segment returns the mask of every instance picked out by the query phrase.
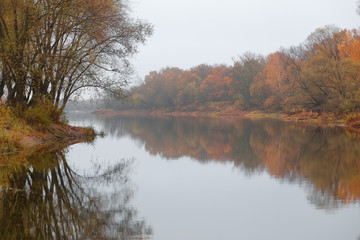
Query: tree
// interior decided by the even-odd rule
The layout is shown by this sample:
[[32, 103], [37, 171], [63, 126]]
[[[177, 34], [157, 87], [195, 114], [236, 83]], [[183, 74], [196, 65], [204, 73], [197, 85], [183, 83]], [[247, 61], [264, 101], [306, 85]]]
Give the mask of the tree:
[[344, 36], [344, 38], [342, 42], [338, 44], [338, 46], [340, 53], [339, 53], [341, 58], [349, 58], [357, 60], [360, 60], [360, 31], [356, 29], [352, 29], [354, 30], [347, 30]]
[[266, 81], [268, 85], [273, 93], [275, 95], [281, 99], [285, 98], [284, 97], [285, 88], [287, 79], [287, 75], [286, 68], [284, 65], [284, 58], [285, 58], [284, 54], [283, 54], [279, 52], [275, 52], [277, 53], [270, 54], [268, 57], [268, 63], [264, 69], [264, 71], [266, 75]]
[[267, 85], [266, 80], [265, 82], [266, 77], [265, 73], [262, 71], [255, 76], [254, 81], [251, 85], [250, 88], [250, 94], [253, 100], [253, 102], [254, 106], [259, 108], [263, 107], [265, 102], [271, 95], [270, 87]]
[[209, 72], [214, 68], [211, 66], [206, 64], [202, 64], [200, 65], [199, 65], [195, 67], [190, 70], [191, 71], [198, 75], [201, 79], [205, 79], [209, 74]]
[[[256, 82], [253, 87], [253, 96], [261, 94], [265, 96], [260, 98], [266, 99], [264, 102], [264, 106], [268, 108], [280, 108], [284, 109], [285, 104], [289, 98], [293, 95], [293, 90], [295, 88], [291, 69], [290, 64], [292, 61], [291, 57], [282, 52], [279, 51], [268, 55], [266, 63], [261, 74], [256, 75]], [[267, 90], [263, 88], [268, 88]], [[267, 92], [267, 94], [263, 93]]]
[[301, 75], [303, 63], [307, 58], [307, 51], [303, 44], [299, 44], [301, 45], [291, 47], [287, 49], [281, 49], [281, 52], [284, 54], [283, 61], [286, 67], [287, 77], [287, 81], [288, 85], [285, 92], [285, 98], [283, 104], [284, 110], [291, 111], [301, 108], [304, 109], [304, 102], [307, 102], [309, 100], [305, 97], [308, 96], [302, 92], [306, 87], [302, 78]]
[[1, 72], [0, 97], [6, 93], [6, 102], [12, 105], [31, 106], [48, 101], [57, 111], [62, 112], [70, 97], [82, 90], [91, 87], [111, 92], [115, 94], [127, 83], [123, 76], [131, 72], [127, 58], [137, 51], [136, 44], [144, 42], [147, 36], [151, 35], [152, 27], [148, 24], [131, 18], [128, 13], [129, 9], [125, 0], [31, 0], [2, 0], [0, 4], [0, 68]]
[[200, 86], [200, 92], [202, 101], [217, 101], [228, 100], [228, 96], [229, 88], [231, 80], [229, 76], [228, 75], [228, 71], [229, 69], [224, 65], [219, 65], [221, 66], [214, 67], [209, 73], [209, 74], [204, 80]]
[[177, 77], [176, 82], [176, 93], [177, 91], [176, 98], [176, 107], [185, 106], [189, 104], [194, 103], [197, 101], [198, 88], [198, 84], [201, 80], [197, 74], [193, 72], [189, 71], [184, 71]]
[[264, 64], [264, 60], [262, 56], [251, 53], [246, 53], [240, 56], [239, 55], [239, 60], [235, 62], [231, 70], [230, 94], [233, 100], [234, 101], [241, 105], [245, 108], [248, 108], [252, 106], [252, 100], [250, 92], [250, 87], [253, 82], [256, 75], [263, 70]]
[[318, 111], [328, 110], [326, 111], [341, 110], [341, 108], [346, 108], [346, 103], [348, 100], [352, 101], [349, 93], [353, 90], [346, 80], [343, 61], [341, 61], [340, 52], [338, 46], [342, 43], [345, 36], [345, 32], [333, 26], [327, 26], [323, 28], [318, 29], [308, 37], [307, 42], [309, 57], [304, 62], [302, 73], [302, 78], [304, 79], [305, 93], [310, 96], [312, 108]]
[[343, 68], [344, 76], [344, 80], [347, 86], [346, 100], [344, 108], [351, 109], [360, 108], [360, 32], [356, 29], [351, 30], [353, 31], [347, 30], [343, 40], [339, 45], [338, 43], [339, 53], [340, 57]]

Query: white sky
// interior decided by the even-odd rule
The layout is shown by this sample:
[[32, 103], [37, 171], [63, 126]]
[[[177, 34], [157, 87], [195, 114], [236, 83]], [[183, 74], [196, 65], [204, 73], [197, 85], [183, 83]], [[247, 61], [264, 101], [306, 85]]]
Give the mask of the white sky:
[[333, 24], [341, 28], [355, 28], [360, 26], [360, 16], [356, 14], [356, 0], [131, 0], [134, 16], [147, 21], [154, 25], [154, 33], [144, 46], [139, 47], [139, 52], [133, 62], [135, 69], [141, 79], [151, 71], [157, 71], [166, 66], [172, 66], [187, 69], [203, 63], [214, 64], [232, 64], [232, 59], [245, 52], [249, 51], [266, 55], [276, 51], [281, 47], [288, 47], [303, 42], [311, 32], [318, 28], [326, 25]]

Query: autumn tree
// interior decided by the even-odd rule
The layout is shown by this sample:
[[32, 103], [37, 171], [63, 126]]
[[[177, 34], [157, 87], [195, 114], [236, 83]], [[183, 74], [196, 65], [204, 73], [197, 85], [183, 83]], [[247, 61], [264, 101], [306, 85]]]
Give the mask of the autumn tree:
[[337, 110], [339, 106], [342, 108], [346, 108], [345, 104], [349, 96], [348, 92], [352, 91], [344, 75], [344, 66], [341, 60], [338, 45], [341, 44], [344, 38], [345, 32], [333, 26], [327, 26], [324, 28], [320, 28], [310, 35], [307, 40], [308, 50], [309, 56], [304, 63], [302, 71], [302, 75], [305, 85], [305, 93], [309, 95], [311, 100], [309, 103], [313, 109], [320, 111], [327, 110], [325, 111]]
[[286, 96], [283, 103], [284, 110], [289, 111], [297, 111], [300, 109], [304, 109], [304, 103], [309, 102], [306, 94], [302, 91], [306, 90], [306, 84], [305, 84], [301, 74], [304, 61], [308, 58], [308, 53], [304, 44], [299, 44], [301, 45], [291, 47], [286, 49], [281, 49], [281, 51], [284, 55], [284, 63], [286, 67], [288, 86], [285, 92]]
[[178, 77], [176, 81], [176, 87], [177, 91], [176, 98], [176, 106], [185, 106], [190, 104], [195, 103], [198, 101], [197, 97], [199, 93], [199, 88], [198, 86], [201, 81], [200, 77], [195, 73], [191, 71], [183, 71]]
[[91, 87], [117, 93], [126, 83], [124, 76], [130, 70], [127, 58], [136, 52], [136, 44], [144, 42], [146, 37], [152, 33], [152, 27], [148, 24], [131, 18], [128, 13], [129, 9], [125, 0], [52, 0], [48, 1], [22, 0], [2, 0], [0, 4], [0, 66], [1, 73], [0, 96], [6, 96], [6, 102], [12, 105], [31, 106], [41, 103], [48, 102], [55, 110], [62, 112], [70, 97], [82, 90]]
[[351, 30], [353, 31], [347, 30], [343, 40], [339, 45], [338, 43], [339, 53], [343, 69], [344, 80], [348, 88], [346, 95], [346, 103], [345, 107], [349, 109], [360, 108], [360, 32], [356, 29]]
[[200, 95], [201, 101], [215, 101], [228, 100], [231, 78], [229, 76], [229, 72], [228, 68], [224, 65], [220, 65], [220, 66], [215, 67], [211, 70], [209, 75], [204, 79], [200, 87]]
[[283, 53], [279, 52], [272, 53], [268, 57], [268, 63], [264, 69], [264, 72], [266, 76], [265, 82], [267, 83], [267, 86], [269, 86], [272, 93], [271, 98], [267, 99], [266, 105], [271, 105], [275, 104], [276, 106], [281, 107], [285, 98], [286, 92], [289, 86], [289, 82], [287, 74], [286, 57]]
[[201, 64], [197, 66], [190, 69], [190, 71], [194, 73], [202, 79], [204, 79], [208, 76], [210, 72], [213, 68], [214, 67], [206, 64]]
[[278, 51], [267, 56], [266, 63], [264, 67], [262, 72], [257, 74], [255, 78], [255, 81], [252, 87], [252, 95], [260, 97], [259, 95], [262, 95], [263, 103], [266, 108], [277, 109], [284, 109], [285, 104], [287, 100], [291, 97], [294, 87], [294, 83], [291, 78], [290, 63], [292, 62], [291, 57], [287, 55], [283, 52]]
[[360, 31], [356, 29], [352, 29], [354, 30], [346, 30], [343, 41], [342, 42], [338, 44], [338, 46], [340, 53], [339, 53], [341, 58], [348, 58], [358, 60], [360, 60]]
[[240, 56], [239, 55], [239, 60], [235, 61], [230, 74], [231, 75], [230, 92], [232, 99], [236, 105], [239, 105], [244, 108], [252, 107], [253, 103], [250, 92], [250, 87], [253, 82], [256, 75], [263, 70], [264, 65], [264, 61], [263, 56], [252, 53], [246, 53]]

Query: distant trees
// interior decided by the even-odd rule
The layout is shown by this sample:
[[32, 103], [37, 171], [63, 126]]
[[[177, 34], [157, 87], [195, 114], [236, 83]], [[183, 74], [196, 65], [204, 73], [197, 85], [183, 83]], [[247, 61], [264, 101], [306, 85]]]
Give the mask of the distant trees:
[[229, 76], [229, 72], [227, 67], [223, 65], [219, 65], [221, 66], [216, 66], [211, 69], [206, 77], [202, 82], [200, 86], [200, 102], [215, 101], [228, 100], [229, 98], [229, 91], [230, 87], [231, 79]]
[[178, 68], [170, 68], [164, 69], [159, 72], [151, 72], [146, 78], [144, 84], [131, 90], [132, 99], [137, 108], [178, 110], [185, 111], [194, 111], [203, 109], [215, 102], [225, 102], [238, 109], [259, 109], [271, 111], [283, 111], [287, 112], [300, 111], [304, 109], [320, 112], [329, 111], [338, 113], [360, 109], [360, 37], [359, 30], [342, 30], [333, 26], [326, 26], [311, 33], [304, 43], [287, 49], [282, 49], [265, 57], [251, 53], [245, 53], [231, 66], [220, 65], [216, 66], [211, 66], [203, 64], [188, 70], [182, 70]]
[[151, 34], [152, 30], [150, 25], [131, 18], [125, 0], [39, 0], [1, 0], [0, 5], [0, 95], [9, 105], [32, 106], [46, 102], [50, 104], [56, 110], [61, 112], [72, 95], [85, 88], [94, 87], [115, 93], [127, 82], [120, 77], [129, 70], [127, 57], [136, 52], [136, 44], [144, 42], [145, 38]]
[[[173, 109], [194, 110], [201, 104], [214, 101], [227, 101], [231, 99], [229, 94], [231, 79], [229, 69], [226, 65], [212, 66], [203, 64], [186, 71], [178, 68], [165, 68], [158, 72], [152, 72], [145, 77], [145, 82], [141, 85], [133, 88], [130, 93], [131, 101], [135, 107], [140, 109], [144, 108], [149, 109]], [[119, 106], [119, 108], [130, 107], [132, 106]]]

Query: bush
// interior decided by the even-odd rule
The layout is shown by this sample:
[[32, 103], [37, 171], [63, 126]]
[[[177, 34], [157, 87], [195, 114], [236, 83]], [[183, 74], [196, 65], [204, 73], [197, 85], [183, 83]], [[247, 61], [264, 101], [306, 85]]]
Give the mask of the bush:
[[44, 102], [46, 103], [41, 103], [31, 107], [23, 109], [22, 108], [18, 108], [17, 110], [19, 118], [22, 118], [30, 124], [35, 126], [36, 127], [45, 128], [49, 127], [50, 123], [57, 123], [62, 122], [60, 121], [66, 122], [66, 120], [62, 114], [50, 103]]
[[360, 119], [360, 113], [352, 113], [347, 116], [345, 124], [348, 125], [352, 125], [356, 123], [358, 123], [359, 125]]
[[30, 124], [40, 128], [47, 127], [45, 128], [49, 127], [49, 126], [51, 122], [51, 114], [48, 108], [44, 106], [40, 105], [37, 105], [37, 106], [26, 109], [23, 116], [26, 121]]

